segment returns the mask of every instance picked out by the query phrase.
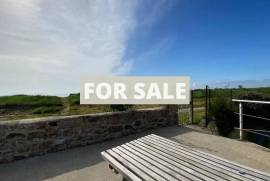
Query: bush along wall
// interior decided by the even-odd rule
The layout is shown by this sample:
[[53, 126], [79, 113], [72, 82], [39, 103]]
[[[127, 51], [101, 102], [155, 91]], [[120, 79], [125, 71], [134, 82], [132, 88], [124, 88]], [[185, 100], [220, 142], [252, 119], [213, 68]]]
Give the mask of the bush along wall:
[[211, 103], [209, 111], [210, 117], [210, 123], [214, 124], [216, 127], [219, 135], [225, 136], [229, 136], [228, 135], [235, 129], [233, 128], [238, 126], [237, 115], [235, 114], [234, 113], [232, 109], [230, 100], [222, 96], [220, 96], [214, 99]]

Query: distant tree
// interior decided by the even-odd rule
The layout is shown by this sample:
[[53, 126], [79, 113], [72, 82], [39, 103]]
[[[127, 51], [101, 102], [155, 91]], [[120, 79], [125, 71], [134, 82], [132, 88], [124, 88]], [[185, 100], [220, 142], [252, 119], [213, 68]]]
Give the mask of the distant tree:
[[243, 86], [242, 85], [238, 85], [239, 90], [240, 89], [243, 89]]

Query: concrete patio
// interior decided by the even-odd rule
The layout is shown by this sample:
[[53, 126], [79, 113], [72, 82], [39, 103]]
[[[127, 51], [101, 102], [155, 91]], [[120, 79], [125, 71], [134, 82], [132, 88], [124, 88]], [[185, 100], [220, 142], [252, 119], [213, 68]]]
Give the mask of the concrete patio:
[[14, 181], [18, 180], [23, 181], [37, 181], [41, 180], [62, 181], [66, 180], [70, 181], [77, 180], [83, 181], [89, 180], [93, 181], [108, 180], [122, 180], [121, 175], [116, 175], [108, 168], [108, 164], [102, 160], [100, 153], [102, 151], [135, 139], [152, 133], [168, 138], [195, 148], [212, 154], [262, 171], [270, 173], [270, 150], [255, 144], [247, 142], [242, 142], [218, 136], [208, 134], [193, 126], [183, 127], [176, 126], [163, 128], [129, 136], [84, 147], [77, 148], [65, 151], [53, 153], [38, 157], [30, 158], [6, 164], [0, 164], [0, 175], [1, 181]]

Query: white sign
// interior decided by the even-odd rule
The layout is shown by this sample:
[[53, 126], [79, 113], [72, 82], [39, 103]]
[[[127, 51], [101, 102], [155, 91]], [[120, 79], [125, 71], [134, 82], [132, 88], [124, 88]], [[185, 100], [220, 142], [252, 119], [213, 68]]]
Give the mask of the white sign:
[[83, 104], [189, 104], [190, 98], [189, 77], [160, 77], [120, 76], [104, 76], [92, 77], [82, 77], [81, 82], [80, 103]]

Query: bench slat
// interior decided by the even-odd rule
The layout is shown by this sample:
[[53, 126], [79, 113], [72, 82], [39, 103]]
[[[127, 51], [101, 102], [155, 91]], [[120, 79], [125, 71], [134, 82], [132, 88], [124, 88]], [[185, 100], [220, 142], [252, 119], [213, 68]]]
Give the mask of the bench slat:
[[163, 150], [161, 151], [167, 153], [172, 156], [173, 156], [178, 159], [191, 164], [195, 166], [196, 169], [196, 167], [200, 168], [201, 165], [205, 166], [207, 168], [206, 170], [210, 172], [209, 170], [214, 170], [219, 172], [219, 176], [223, 178], [230, 178], [230, 180], [238, 180], [242, 177], [238, 175], [236, 175], [228, 171], [211, 164], [204, 162], [202, 162], [196, 158], [189, 157], [188, 155], [181, 153], [176, 152], [178, 151], [173, 150], [169, 147], [166, 147], [162, 145], [156, 144], [141, 139], [137, 141], [139, 141], [157, 150]]
[[[220, 166], [220, 167], [224, 167], [228, 170], [232, 171], [232, 172], [243, 176], [250, 179], [263, 180], [269, 180], [270, 178], [270, 177], [265, 174], [266, 175], [262, 175], [259, 173], [257, 173], [250, 169], [247, 169], [239, 165], [239, 166], [234, 165], [232, 162], [230, 163], [227, 161], [223, 159], [223, 160], [217, 158], [212, 157], [209, 153], [208, 155], [199, 153], [199, 155], [197, 151], [194, 151], [191, 149], [184, 148], [182, 145], [173, 141], [165, 139], [161, 137], [156, 136], [154, 136], [158, 138], [154, 138], [157, 141], [161, 141], [163, 145], [174, 147], [177, 151], [181, 152], [182, 151], [186, 153], [188, 152], [193, 157], [201, 158], [202, 160], [206, 159], [207, 160], [213, 164]], [[146, 136], [146, 138], [153, 139], [153, 137], [149, 136], [150, 137]]]
[[179, 180], [193, 180], [198, 181], [202, 180], [213, 181], [215, 180], [220, 181], [233, 180], [251, 181], [255, 180], [262, 181], [270, 181], [270, 175], [266, 173], [223, 159], [213, 155], [196, 150], [190, 147], [156, 135], [153, 134], [146, 136], [108, 150], [101, 153], [102, 157], [128, 180], [134, 180], [138, 181], [143, 180], [156, 180], [161, 181], [170, 180], [174, 181]]
[[175, 159], [170, 159], [170, 157], [164, 156], [151, 150], [152, 149], [146, 149], [140, 145], [134, 142], [133, 141], [132, 145], [142, 152], [147, 156], [151, 158], [152, 159], [156, 160], [161, 163], [165, 165], [171, 169], [182, 175], [186, 178], [188, 178], [194, 180], [198, 180], [199, 178], [205, 180], [213, 181], [214, 180], [213, 177], [210, 177], [205, 175], [201, 173], [191, 169], [187, 167], [183, 164], [183, 165], [175, 161]]
[[241, 172], [263, 179], [270, 180], [270, 175], [254, 169], [229, 161], [213, 155], [203, 152], [199, 151], [185, 145], [172, 141], [156, 135], [152, 134], [153, 135], [149, 135], [149, 137], [156, 137], [156, 138], [164, 141], [173, 145], [177, 145], [177, 147], [193, 153], [197, 155], [208, 159], [235, 169], [240, 171]]
[[[233, 180], [233, 178], [229, 177], [227, 175], [223, 176], [222, 173], [215, 171], [217, 172], [213, 172], [211, 168], [209, 173], [209, 168], [201, 166], [200, 168], [195, 162], [195, 164], [191, 162], [191, 163], [182, 158], [180, 159], [177, 157], [171, 156], [174, 154], [167, 154], [170, 153], [165, 150], [160, 151], [160, 150], [154, 148], [147, 145], [143, 143], [138, 141], [133, 141], [135, 142], [131, 142], [131, 144], [135, 144], [138, 149], [145, 150], [145, 148], [148, 148], [148, 152], [160, 158], [165, 160], [169, 159], [171, 160], [171, 164], [175, 166], [178, 171], [183, 171], [199, 176], [197, 175], [202, 175], [202, 174], [208, 177], [213, 178], [216, 180], [220, 181], [229, 180], [228, 178], [230, 178], [230, 180]], [[197, 165], [197, 167], [194, 167], [194, 165]]]
[[101, 152], [102, 157], [110, 163], [111, 165], [112, 166], [120, 173], [125, 177], [131, 180], [138, 181], [142, 181], [142, 179], [141, 179], [135, 175], [124, 166], [120, 163], [107, 153], [105, 152]]
[[192, 160], [198, 163], [200, 163], [211, 168], [208, 169], [219, 169], [222, 173], [233, 176], [234, 178], [239, 179], [246, 181], [250, 181], [256, 179], [254, 178], [248, 178], [251, 176], [247, 175], [242, 175], [237, 171], [220, 164], [218, 164], [210, 160], [192, 154], [187, 151], [184, 151], [176, 148], [168, 144], [165, 144], [157, 140], [153, 140], [148, 138], [142, 138], [141, 140], [145, 141], [148, 145], [154, 146], [154, 144], [156, 148], [158, 148], [160, 147], [164, 149], [174, 153], [182, 157], [184, 157], [190, 160]]
[[186, 177], [185, 177], [181, 175], [179, 171], [183, 172], [184, 175], [185, 173], [185, 172], [181, 170], [174, 171], [173, 167], [169, 166], [169, 164], [168, 163], [161, 160], [156, 161], [156, 159], [154, 159], [152, 155], [146, 153], [141, 150], [137, 150], [135, 146], [128, 144], [122, 146], [124, 147], [135, 154], [141, 157], [147, 161], [151, 163], [155, 164], [161, 169], [165, 171], [173, 176], [172, 180], [180, 179], [181, 180], [186, 180], [190, 178]]
[[143, 171], [150, 176], [151, 180], [156, 180], [165, 181], [166, 179], [159, 175], [151, 169], [154, 169], [152, 168], [148, 168], [152, 166], [148, 165], [145, 165], [140, 162], [140, 159], [139, 161], [126, 154], [117, 148], [113, 148], [112, 150], [117, 153], [122, 157], [126, 159], [138, 168]]
[[120, 147], [116, 147], [120, 150], [124, 153], [125, 153], [139, 162], [149, 169], [156, 173], [158, 175], [154, 175], [153, 178], [156, 179], [160, 180], [161, 179], [165, 180], [168, 179], [174, 181], [178, 180], [174, 177], [170, 175], [164, 171], [159, 167], [160, 165], [152, 160], [144, 160], [147, 158], [143, 157], [143, 158], [138, 156], [132, 152], [129, 152], [131, 151], [125, 149], [123, 145]]
[[148, 180], [152, 181], [155, 179], [153, 179], [148, 175], [144, 172], [135, 166], [130, 162], [122, 157], [118, 154], [114, 152], [111, 150], [107, 150], [107, 152], [121, 162], [127, 169], [132, 170], [134, 174], [138, 175], [143, 180]]

